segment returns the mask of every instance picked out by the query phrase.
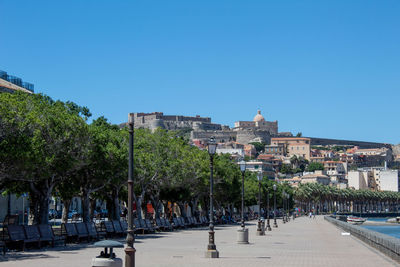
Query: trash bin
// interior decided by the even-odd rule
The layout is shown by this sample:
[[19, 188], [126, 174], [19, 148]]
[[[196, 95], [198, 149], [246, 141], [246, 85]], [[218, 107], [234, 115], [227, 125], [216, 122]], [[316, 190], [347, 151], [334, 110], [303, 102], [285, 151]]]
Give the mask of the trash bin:
[[100, 247], [104, 248], [104, 251], [101, 251], [99, 256], [96, 257], [92, 259], [92, 267], [122, 267], [123, 263], [121, 258], [116, 258], [116, 256], [114, 252], [113, 253], [113, 248], [120, 248], [124, 247], [122, 243], [115, 241], [109, 240], [105, 240], [103, 241], [97, 242], [93, 245], [96, 247]]

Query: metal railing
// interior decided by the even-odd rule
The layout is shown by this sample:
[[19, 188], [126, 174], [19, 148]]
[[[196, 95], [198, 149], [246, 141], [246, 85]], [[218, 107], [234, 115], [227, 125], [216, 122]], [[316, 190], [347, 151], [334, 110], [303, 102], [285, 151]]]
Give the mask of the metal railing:
[[24, 88], [32, 92], [33, 94], [34, 90], [34, 84], [27, 82], [25, 82], [20, 78], [16, 76], [10, 75], [8, 75], [8, 73], [4, 71], [0, 70], [0, 78], [20, 87]]

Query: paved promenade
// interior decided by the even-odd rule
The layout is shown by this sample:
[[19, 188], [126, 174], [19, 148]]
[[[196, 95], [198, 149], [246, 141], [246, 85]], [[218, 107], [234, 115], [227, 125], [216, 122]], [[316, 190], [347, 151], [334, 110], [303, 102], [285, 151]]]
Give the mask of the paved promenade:
[[[299, 218], [284, 225], [278, 220], [279, 228], [274, 229], [265, 236], [255, 236], [256, 226], [254, 222], [247, 224], [250, 230], [249, 245], [236, 245], [236, 232], [237, 226], [220, 226], [216, 228], [216, 244], [220, 254], [220, 259], [205, 259], [204, 254], [208, 240], [207, 228], [180, 231], [151, 235], [139, 236], [135, 245], [137, 250], [136, 257], [136, 266], [140, 267], [145, 266], [171, 266], [175, 267], [192, 266], [244, 266], [248, 267], [257, 266], [388, 266], [398, 266], [389, 258], [372, 248], [366, 245], [354, 237], [341, 235], [342, 231], [324, 220], [322, 216], [317, 216], [316, 219]], [[0, 257], [0, 266], [18, 266], [41, 267], [47, 266], [66, 267], [84, 267], [91, 266], [91, 258], [98, 254], [99, 249], [86, 244], [82, 245], [69, 245], [65, 248], [61, 247], [56, 249], [38, 250], [23, 252], [10, 252], [6, 258]], [[117, 249], [116, 254], [120, 257], [124, 257], [123, 249]]]

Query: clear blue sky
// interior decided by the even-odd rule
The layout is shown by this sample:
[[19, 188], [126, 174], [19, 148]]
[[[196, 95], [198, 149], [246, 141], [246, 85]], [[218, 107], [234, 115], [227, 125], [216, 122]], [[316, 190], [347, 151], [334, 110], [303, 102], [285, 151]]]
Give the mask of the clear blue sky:
[[128, 112], [147, 112], [160, 111], [171, 114], [210, 116], [214, 122], [231, 125], [238, 120], [251, 120], [259, 107], [267, 120], [278, 120], [280, 131], [302, 132], [304, 136], [400, 143], [400, 0], [377, 1], [297, 1], [236, 1], [232, 0], [172, 1], [101, 1], [97, 0], [41, 1], [0, 0], [0, 68], [35, 84], [36, 92], [42, 92], [56, 99], [70, 100], [90, 108], [95, 117], [103, 115], [114, 123], [126, 122]]

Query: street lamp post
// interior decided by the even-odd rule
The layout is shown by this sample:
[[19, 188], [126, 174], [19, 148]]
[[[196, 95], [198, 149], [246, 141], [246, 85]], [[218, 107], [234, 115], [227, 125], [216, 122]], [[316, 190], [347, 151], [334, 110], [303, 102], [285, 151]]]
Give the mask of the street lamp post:
[[286, 224], [288, 222], [287, 211], [287, 194], [284, 190], [283, 199], [284, 203], [283, 208], [283, 212], [285, 219]]
[[276, 184], [273, 184], [274, 198], [274, 222], [273, 227], [276, 228], [278, 227], [276, 220], [276, 188], [277, 190]]
[[272, 230], [270, 224], [270, 210], [269, 201], [269, 197], [268, 184], [266, 189], [267, 193], [267, 197], [266, 195], [267, 199], [267, 225], [266, 227], [268, 231], [271, 231]]
[[286, 202], [285, 204], [286, 198], [286, 194], [284, 190], [283, 191], [281, 196], [282, 198], [282, 221], [284, 225], [286, 222]]
[[290, 200], [290, 194], [287, 194], [287, 218], [289, 222], [290, 220], [290, 204], [289, 206]]
[[265, 233], [263, 228], [261, 224], [262, 224], [261, 219], [261, 182], [263, 177], [262, 170], [260, 170], [257, 176], [259, 184], [258, 201], [259, 215], [257, 228], [256, 235], [264, 235]]
[[237, 233], [237, 243], [242, 244], [248, 244], [248, 230], [249, 229], [245, 228], [244, 215], [244, 180], [246, 168], [246, 162], [243, 160], [239, 162], [241, 173], [242, 171], [242, 192], [241, 211], [241, 226], [238, 230]]
[[209, 230], [209, 241], [205, 255], [206, 258], [219, 258], [219, 253], [216, 248], [215, 241], [214, 223], [213, 198], [213, 159], [216, 152], [216, 149], [217, 145], [215, 141], [214, 137], [211, 137], [208, 144], [208, 151], [210, 158], [210, 212], [209, 217], [210, 215]]
[[135, 254], [136, 250], [134, 247], [134, 234], [132, 212], [133, 190], [133, 182], [134, 160], [134, 114], [130, 113], [128, 119], [129, 129], [129, 161], [128, 166], [129, 164], [128, 175], [128, 225], [126, 241], [125, 254], [125, 267], [135, 267]]

